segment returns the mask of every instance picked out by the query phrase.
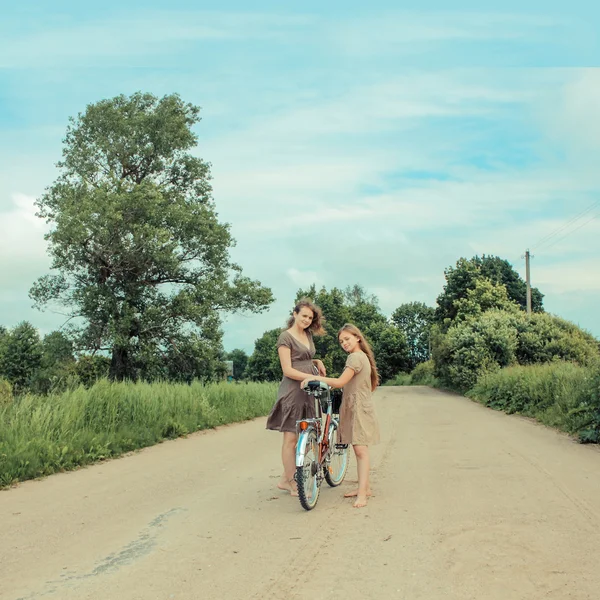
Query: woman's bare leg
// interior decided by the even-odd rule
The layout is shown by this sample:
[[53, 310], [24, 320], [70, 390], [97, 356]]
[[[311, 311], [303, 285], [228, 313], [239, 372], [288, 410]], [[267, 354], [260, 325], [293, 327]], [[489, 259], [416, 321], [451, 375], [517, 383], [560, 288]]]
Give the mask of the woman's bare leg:
[[282, 457], [284, 472], [280, 480], [277, 485], [278, 488], [284, 490], [289, 491], [293, 496], [297, 496], [297, 486], [294, 477], [296, 471], [295, 460], [295, 456], [297, 440], [297, 434], [290, 432], [283, 432]]

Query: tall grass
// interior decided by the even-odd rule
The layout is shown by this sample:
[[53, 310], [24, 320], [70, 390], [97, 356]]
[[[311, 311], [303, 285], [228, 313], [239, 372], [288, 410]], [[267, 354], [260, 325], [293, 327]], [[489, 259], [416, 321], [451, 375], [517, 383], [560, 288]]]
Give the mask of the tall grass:
[[5, 405], [0, 405], [0, 487], [111, 457], [195, 431], [266, 415], [275, 401], [277, 385], [272, 383], [223, 384], [117, 383], [101, 380], [88, 390], [81, 387], [58, 395], [44, 396], [25, 396]]
[[508, 413], [518, 413], [535, 418], [543, 423], [577, 436], [583, 442], [600, 442], [600, 375], [597, 369], [564, 362], [554, 362], [547, 364], [508, 367], [492, 373], [482, 375], [467, 396], [495, 409], [502, 410]]

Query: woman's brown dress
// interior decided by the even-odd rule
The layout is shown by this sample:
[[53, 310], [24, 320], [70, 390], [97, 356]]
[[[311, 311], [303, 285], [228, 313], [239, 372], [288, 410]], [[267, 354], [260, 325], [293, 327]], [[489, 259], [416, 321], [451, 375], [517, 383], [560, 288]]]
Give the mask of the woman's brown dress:
[[[306, 418], [315, 418], [314, 398], [306, 394], [300, 387], [300, 382], [284, 376], [280, 384], [276, 403], [268, 416], [266, 428], [283, 432], [296, 432], [296, 421]], [[283, 346], [290, 347], [292, 367], [308, 375], [316, 375], [318, 371], [312, 360], [315, 354], [315, 348], [311, 334], [308, 331], [309, 348], [297, 340], [287, 331], [283, 331], [278, 338], [277, 347]]]

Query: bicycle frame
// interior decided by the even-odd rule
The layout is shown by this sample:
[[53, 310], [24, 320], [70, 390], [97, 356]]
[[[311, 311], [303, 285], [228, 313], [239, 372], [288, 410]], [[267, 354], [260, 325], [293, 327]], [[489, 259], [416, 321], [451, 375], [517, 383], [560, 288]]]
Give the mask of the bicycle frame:
[[[296, 448], [296, 467], [303, 467], [307, 443], [310, 431], [316, 431], [319, 448], [319, 453], [318, 462], [322, 463], [330, 449], [329, 446], [328, 433], [331, 424], [339, 425], [338, 420], [332, 415], [332, 402], [329, 387], [322, 383], [312, 393], [315, 399], [315, 405], [317, 417], [309, 419], [304, 419], [297, 421], [296, 425], [299, 432], [298, 442]], [[325, 413], [323, 413], [321, 401], [325, 395], [326, 409]]]

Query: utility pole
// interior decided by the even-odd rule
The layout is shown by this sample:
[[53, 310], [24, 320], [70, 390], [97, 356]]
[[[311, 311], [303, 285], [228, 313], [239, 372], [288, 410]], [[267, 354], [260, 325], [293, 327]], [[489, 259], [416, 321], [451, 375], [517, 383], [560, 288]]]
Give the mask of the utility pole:
[[527, 315], [530, 316], [532, 309], [531, 284], [530, 273], [530, 252], [528, 248], [525, 253], [526, 269], [526, 299]]

